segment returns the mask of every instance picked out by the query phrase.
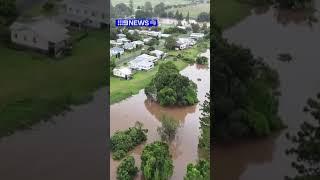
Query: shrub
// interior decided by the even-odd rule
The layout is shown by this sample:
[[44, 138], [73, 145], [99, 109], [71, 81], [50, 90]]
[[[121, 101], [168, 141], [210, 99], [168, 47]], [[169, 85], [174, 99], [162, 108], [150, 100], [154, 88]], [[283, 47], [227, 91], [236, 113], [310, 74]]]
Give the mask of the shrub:
[[208, 58], [203, 56], [200, 56], [196, 58], [196, 63], [199, 64], [203, 64], [201, 65], [206, 64], [208, 63]]
[[163, 115], [160, 121], [161, 121], [162, 126], [157, 128], [157, 130], [160, 135], [162, 140], [165, 141], [169, 142], [170, 141], [174, 138], [178, 127], [179, 127], [179, 122], [176, 120], [172, 118], [165, 115]]
[[140, 122], [136, 122], [135, 126], [128, 129], [129, 130], [123, 131], [118, 131], [112, 136], [110, 140], [111, 144], [111, 150], [113, 153], [113, 159], [118, 160], [122, 159], [127, 153], [127, 152], [131, 150], [138, 145], [147, 140], [147, 136], [146, 134], [148, 130], [146, 129], [142, 129], [142, 125], [143, 126]]
[[132, 156], [128, 156], [121, 162], [117, 169], [117, 179], [120, 180], [133, 180], [135, 176], [136, 176], [138, 172], [138, 168], [135, 165], [135, 161], [133, 157]]

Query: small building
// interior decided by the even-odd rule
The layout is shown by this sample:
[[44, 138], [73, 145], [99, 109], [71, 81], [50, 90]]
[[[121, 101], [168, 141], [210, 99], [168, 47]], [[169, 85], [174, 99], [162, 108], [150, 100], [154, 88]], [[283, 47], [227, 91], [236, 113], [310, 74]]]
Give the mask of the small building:
[[120, 47], [124, 44], [122, 42], [118, 42], [114, 40], [110, 40], [110, 45], [114, 47]]
[[186, 30], [186, 27], [184, 26], [177, 26], [177, 28], [184, 30]]
[[190, 36], [190, 38], [197, 40], [202, 39], [204, 37], [204, 33], [191, 33]]
[[150, 42], [152, 39], [153, 38], [149, 37], [142, 40], [144, 41], [142, 42], [146, 43]]
[[60, 24], [58, 24], [53, 21], [47, 19], [39, 18], [34, 18], [27, 21], [17, 21], [13, 23], [10, 27], [11, 35], [11, 41], [16, 44], [20, 45], [34, 49], [40, 50], [54, 57], [60, 55], [64, 50], [68, 48], [68, 42], [70, 38], [68, 34], [68, 30]]
[[137, 46], [143, 46], [145, 44], [143, 43], [145, 42], [141, 41], [137, 40], [139, 41], [135, 41], [131, 42], [133, 43]]
[[153, 50], [155, 51], [151, 51], [150, 54], [151, 55], [155, 55], [158, 59], [162, 59], [164, 57], [165, 53], [163, 51], [157, 50]]
[[192, 46], [196, 44], [196, 41], [194, 39], [188, 38], [178, 38], [177, 43], [176, 41], [177, 46], [181, 49], [184, 49]]
[[126, 38], [119, 38], [118, 40], [117, 38], [117, 43], [122, 43], [123, 44], [129, 42], [130, 42], [130, 40]]
[[124, 34], [119, 34], [115, 35], [120, 39], [122, 38], [126, 38], [126, 35]]
[[121, 56], [124, 52], [124, 49], [119, 47], [114, 47], [110, 49], [110, 55], [112, 56], [120, 54]]
[[129, 31], [128, 29], [128, 33], [132, 35], [135, 33], [135, 30], [130, 29]]
[[134, 43], [130, 42], [126, 42], [125, 44], [124, 42], [123, 48], [126, 50], [132, 50], [137, 47], [136, 46]]
[[119, 77], [126, 79], [130, 79], [132, 76], [132, 70], [130, 68], [126, 67], [120, 67], [118, 68], [114, 68], [113, 71], [113, 75]]
[[161, 34], [161, 38], [167, 38], [171, 36], [171, 34]]

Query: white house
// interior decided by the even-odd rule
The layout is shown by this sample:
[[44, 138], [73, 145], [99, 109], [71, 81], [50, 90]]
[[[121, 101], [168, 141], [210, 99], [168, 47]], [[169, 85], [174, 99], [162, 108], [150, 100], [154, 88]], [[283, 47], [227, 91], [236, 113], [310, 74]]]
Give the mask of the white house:
[[141, 41], [137, 40], [139, 41], [135, 41], [131, 42], [133, 43], [137, 46], [143, 46], [145, 44], [143, 43], [145, 42]]
[[114, 47], [110, 49], [110, 55], [113, 56], [118, 54], [122, 55], [124, 53], [124, 49], [119, 47]]
[[117, 34], [116, 36], [119, 38], [126, 38], [126, 35], [124, 34]]
[[129, 62], [128, 63], [128, 64], [131, 69], [140, 70], [149, 70], [153, 68], [154, 66], [154, 62], [157, 61], [157, 57], [152, 56], [145, 54], [141, 54], [143, 55], [138, 56], [134, 59]]
[[130, 42], [126, 42], [125, 44], [124, 42], [123, 48], [126, 50], [131, 50], [137, 47], [136, 46], [134, 43]]
[[184, 26], [177, 26], [177, 28], [184, 30], [186, 30], [186, 27]]
[[162, 59], [164, 57], [165, 53], [163, 51], [157, 50], [152, 51], [150, 53], [151, 55], [155, 55], [158, 59]]
[[119, 38], [118, 40], [117, 38], [117, 43], [122, 43], [123, 44], [129, 42], [130, 42], [130, 40], [126, 38]]
[[128, 79], [132, 77], [132, 70], [130, 68], [126, 67], [120, 67], [118, 68], [114, 68], [113, 71], [113, 75], [119, 77], [126, 79]]
[[53, 21], [47, 19], [39, 18], [34, 18], [28, 21], [17, 21], [13, 23], [10, 27], [11, 35], [11, 41], [16, 44], [24, 46], [31, 48], [40, 50], [47, 53], [52, 56], [57, 56], [63, 52], [68, 46], [68, 42], [70, 37], [68, 34], [68, 30], [60, 24], [58, 24]]
[[161, 38], [167, 38], [171, 36], [171, 34], [161, 34]]
[[196, 41], [194, 39], [188, 38], [178, 38], [178, 40], [176, 42], [178, 47], [180, 47], [180, 49], [184, 49], [192, 46], [196, 44]]
[[150, 42], [152, 39], [153, 38], [149, 37], [142, 40], [144, 41], [142, 42], [146, 43]]
[[64, 18], [64, 19], [67, 23], [74, 24], [80, 27], [85, 26], [97, 28], [106, 27], [109, 22], [106, 9], [109, 9], [108, 2], [104, 0], [65, 0], [63, 4]]
[[190, 36], [190, 38], [197, 40], [202, 39], [204, 37], [204, 33], [191, 33]]
[[115, 47], [119, 47], [123, 45], [123, 43], [122, 42], [118, 42], [114, 40], [110, 40], [110, 45], [111, 45]]
[[127, 33], [130, 33], [132, 36], [135, 32], [136, 31], [131, 29], [127, 31], [129, 32]]

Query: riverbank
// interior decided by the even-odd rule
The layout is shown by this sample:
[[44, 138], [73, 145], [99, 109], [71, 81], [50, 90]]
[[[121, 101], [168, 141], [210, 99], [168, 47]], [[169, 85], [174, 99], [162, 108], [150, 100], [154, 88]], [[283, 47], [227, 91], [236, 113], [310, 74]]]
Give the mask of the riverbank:
[[1, 84], [0, 93], [0, 137], [11, 134], [18, 129], [28, 128], [32, 125], [44, 119], [46, 119], [67, 109], [72, 105], [88, 102], [92, 98], [92, 93], [100, 87], [105, 86], [107, 77], [105, 72], [106, 66], [106, 49], [108, 49], [106, 41], [105, 32], [101, 30], [97, 31], [91, 31], [87, 37], [74, 44], [71, 56], [56, 60], [50, 58], [44, 55], [28, 51], [19, 51], [11, 49], [5, 47], [1, 47], [0, 52], [2, 59], [0, 63], [0, 80]]

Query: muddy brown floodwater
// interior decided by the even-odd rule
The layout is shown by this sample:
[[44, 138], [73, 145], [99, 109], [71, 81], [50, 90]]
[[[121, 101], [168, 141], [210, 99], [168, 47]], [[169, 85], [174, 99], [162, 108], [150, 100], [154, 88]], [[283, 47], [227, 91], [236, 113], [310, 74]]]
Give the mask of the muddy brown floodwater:
[[[214, 159], [215, 169], [214, 173], [215, 179], [220, 180], [283, 180], [285, 176], [291, 176], [296, 174], [296, 171], [289, 165], [294, 158], [286, 156], [285, 150], [292, 145], [285, 137], [285, 132], [295, 133], [301, 123], [310, 118], [302, 110], [308, 97], [315, 97], [316, 93], [320, 91], [320, 78], [319, 74], [320, 60], [320, 53], [319, 49], [320, 37], [320, 24], [309, 22], [310, 13], [302, 12], [278, 11], [272, 8], [257, 9], [252, 15], [248, 17], [238, 24], [224, 32], [224, 36], [230, 41], [251, 49], [254, 55], [263, 57], [268, 64], [279, 71], [281, 85], [280, 89], [282, 94], [279, 100], [279, 114], [288, 128], [273, 136], [265, 139], [258, 139], [253, 141], [237, 142], [227, 145], [215, 145]], [[293, 57], [292, 62], [282, 62], [277, 60], [278, 53], [290, 53]], [[319, 9], [320, 1], [316, 1], [315, 7]], [[319, 14], [315, 13], [315, 17], [319, 18]]]
[[[198, 159], [198, 147], [199, 125], [200, 127], [199, 118], [202, 115], [199, 109], [201, 104], [205, 99], [205, 95], [210, 91], [210, 70], [208, 66], [190, 65], [180, 72], [181, 74], [186, 76], [197, 84], [198, 90], [197, 94], [200, 101], [197, 105], [187, 107], [165, 108], [160, 106], [156, 103], [149, 101], [142, 90], [138, 94], [111, 106], [110, 111], [110, 131], [111, 135], [117, 130], [124, 130], [133, 126], [136, 121], [141, 121], [144, 125], [144, 127], [148, 129], [148, 138], [146, 143], [150, 143], [157, 140], [161, 140], [157, 132], [157, 127], [161, 126], [159, 119], [164, 114], [171, 116], [180, 122], [180, 127], [177, 132], [176, 137], [170, 145], [170, 150], [173, 158], [174, 168], [174, 173], [171, 179], [174, 180], [182, 180], [185, 174], [187, 164], [194, 162]], [[110, 166], [111, 180], [116, 180], [116, 169], [119, 164], [119, 161], [113, 161], [110, 153]], [[144, 145], [140, 145], [131, 152], [130, 154], [134, 156], [138, 167], [140, 167], [140, 156]], [[142, 179], [141, 172], [136, 179]], [[209, 50], [205, 53], [208, 58], [209, 56]], [[201, 77], [201, 81], [196, 80]]]

